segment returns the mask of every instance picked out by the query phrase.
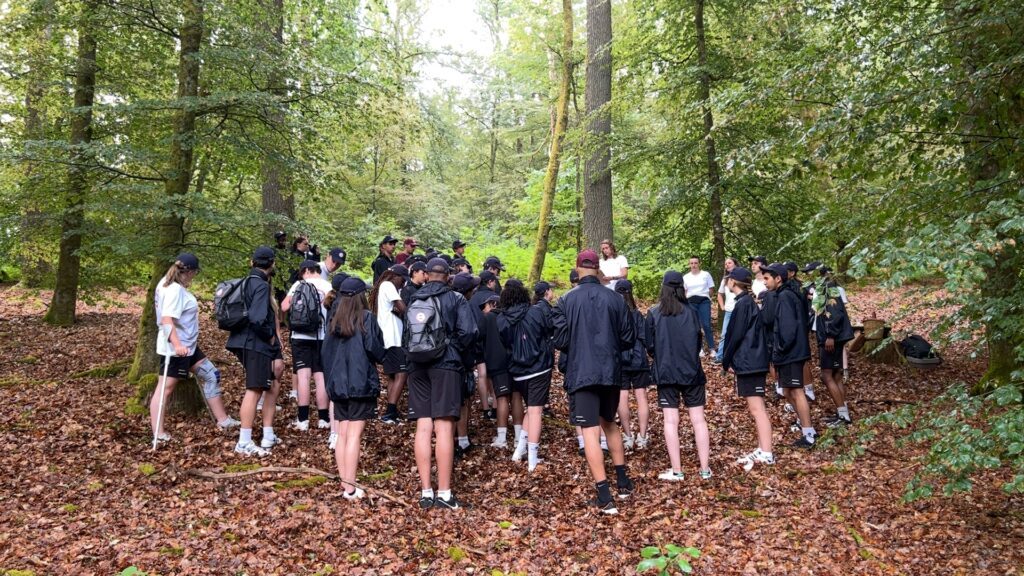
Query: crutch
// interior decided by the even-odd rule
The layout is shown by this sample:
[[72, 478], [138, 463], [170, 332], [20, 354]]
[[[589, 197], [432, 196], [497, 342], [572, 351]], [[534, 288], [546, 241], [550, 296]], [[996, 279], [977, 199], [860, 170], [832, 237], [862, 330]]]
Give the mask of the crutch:
[[[164, 406], [166, 383], [171, 357], [174, 353], [172, 346], [171, 353], [163, 355], [164, 363], [163, 376], [160, 382], [159, 390], [159, 394], [157, 422], [153, 432], [152, 451], [156, 451], [159, 441], [159, 431], [162, 426], [162, 421]], [[171, 326], [160, 324], [160, 336], [165, 336], [165, 340], [169, 343]]]
[[849, 360], [847, 347], [843, 345], [843, 355], [842, 359], [843, 375], [844, 382], [848, 380], [849, 376]]

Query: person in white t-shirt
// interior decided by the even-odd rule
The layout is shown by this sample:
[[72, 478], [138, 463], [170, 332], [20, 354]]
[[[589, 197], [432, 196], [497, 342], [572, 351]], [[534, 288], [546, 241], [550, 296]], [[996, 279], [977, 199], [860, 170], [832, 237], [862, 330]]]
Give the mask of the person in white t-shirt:
[[769, 265], [767, 259], [763, 256], [755, 256], [750, 258], [749, 262], [751, 271], [754, 279], [751, 288], [755, 298], [755, 302], [759, 300], [760, 296], [767, 288], [761, 277], [761, 267]]
[[409, 279], [408, 269], [403, 264], [394, 264], [383, 272], [370, 294], [369, 301], [382, 333], [385, 350], [385, 356], [382, 366], [387, 382], [387, 408], [380, 421], [389, 424], [398, 424], [402, 422], [397, 406], [406, 382], [408, 367], [405, 351], [402, 347], [403, 323], [406, 306], [400, 295], [401, 289]]
[[602, 255], [599, 263], [599, 267], [608, 288], [614, 289], [618, 279], [627, 279], [629, 266], [627, 260], [624, 256], [618, 254], [615, 244], [609, 239], [605, 239], [600, 242], [601, 253]]
[[329, 400], [325, 386], [324, 371], [321, 355], [321, 348], [325, 335], [327, 311], [323, 304], [324, 299], [331, 290], [331, 284], [321, 277], [320, 263], [312, 260], [307, 260], [300, 264], [299, 275], [300, 279], [291, 286], [281, 305], [282, 312], [292, 319], [291, 311], [299, 305], [300, 290], [308, 294], [310, 290], [302, 285], [312, 287], [319, 299], [317, 306], [320, 316], [319, 329], [315, 331], [305, 332], [292, 328], [291, 341], [293, 372], [295, 376], [298, 406], [296, 420], [291, 426], [298, 430], [305, 431], [309, 429], [310, 400], [310, 377], [315, 383], [318, 414], [318, 428], [324, 429], [331, 428], [331, 421], [329, 413]]
[[[684, 284], [688, 303], [696, 310], [704, 334], [704, 338], [710, 352], [714, 354], [716, 350], [711, 323], [711, 290], [715, 289], [713, 277], [707, 272], [700, 269], [700, 259], [693, 255], [689, 260], [690, 271], [683, 276]], [[705, 355], [702, 349], [700, 355]]]
[[721, 363], [721, 357], [723, 352], [724, 342], [732, 312], [735, 305], [735, 296], [731, 290], [727, 287], [727, 278], [729, 274], [738, 264], [734, 257], [726, 257], [724, 265], [724, 273], [718, 291], [718, 306], [720, 311], [724, 312], [721, 335], [716, 353], [713, 359], [715, 363]]
[[[156, 319], [159, 330], [155, 350], [162, 358], [160, 372], [161, 376], [150, 403], [151, 424], [156, 438], [163, 443], [170, 440], [161, 421], [157, 421], [160, 414], [160, 389], [163, 389], [163, 404], [165, 408], [177, 381], [187, 378], [190, 371], [196, 375], [197, 382], [202, 386], [204, 397], [217, 424], [223, 431], [239, 426], [240, 422], [228, 416], [225, 410], [219, 383], [220, 373], [197, 345], [199, 328], [197, 300], [187, 289], [199, 271], [199, 261], [193, 254], [181, 253], [157, 286], [154, 296]], [[165, 368], [167, 377], [163, 378]]]

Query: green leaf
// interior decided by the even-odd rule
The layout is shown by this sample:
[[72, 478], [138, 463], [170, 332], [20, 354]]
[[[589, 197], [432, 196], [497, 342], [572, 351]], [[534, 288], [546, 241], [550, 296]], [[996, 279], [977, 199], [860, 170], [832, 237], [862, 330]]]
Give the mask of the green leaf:
[[661, 553], [659, 547], [649, 546], [642, 549], [640, 553], [641, 557], [647, 559], [653, 558]]
[[642, 561], [637, 565], [636, 570], [638, 572], [644, 572], [652, 569], [656, 569], [657, 565], [654, 559], [647, 559]]
[[694, 558], [698, 558], [701, 556], [701, 552], [698, 548], [692, 547], [687, 547], [683, 549], [684, 553]]
[[692, 573], [693, 569], [689, 561], [683, 556], [679, 556], [676, 561], [679, 568], [682, 572], [687, 573]]
[[683, 548], [674, 544], [667, 544], [665, 549], [669, 558], [673, 558], [677, 556], [683, 552]]

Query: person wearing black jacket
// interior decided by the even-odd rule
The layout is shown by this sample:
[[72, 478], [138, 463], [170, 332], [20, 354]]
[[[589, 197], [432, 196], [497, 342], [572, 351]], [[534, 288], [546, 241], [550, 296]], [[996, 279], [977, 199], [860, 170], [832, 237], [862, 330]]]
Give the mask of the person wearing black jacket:
[[[478, 344], [475, 367], [477, 375], [477, 389], [484, 415], [488, 419], [498, 421], [497, 407], [497, 396], [494, 383], [488, 371], [483, 355], [483, 345], [484, 337], [482, 332], [478, 339]], [[469, 299], [470, 306], [477, 320], [478, 327], [483, 327], [483, 306], [486, 301], [498, 293], [493, 289], [497, 283], [497, 277], [491, 271], [482, 271], [478, 278], [479, 282]], [[498, 435], [491, 444], [492, 447], [507, 448], [505, 434], [500, 432], [506, 422], [501, 422]]]
[[828, 427], [832, 428], [852, 423], [846, 400], [846, 390], [841, 378], [843, 351], [844, 347], [854, 336], [844, 300], [845, 294], [830, 276], [831, 269], [825, 265], [817, 268], [821, 277], [813, 289], [812, 311], [815, 315], [814, 329], [819, 351], [820, 378], [825, 385], [837, 409], [837, 415], [826, 418], [825, 422]]
[[[804, 317], [804, 325], [809, 337], [814, 321], [814, 314], [810, 306], [809, 285], [805, 286], [798, 277], [799, 269], [796, 263], [792, 261], [787, 261], [783, 263], [787, 273], [785, 286], [798, 296], [803, 307]], [[805, 395], [809, 401], [815, 401], [816, 397], [813, 385], [810, 359], [803, 364], [803, 375]], [[805, 268], [803, 272], [807, 272], [814, 268]], [[815, 269], [820, 263], [813, 263]]]
[[[523, 455], [528, 455], [528, 471], [533, 472], [539, 463], [539, 445], [544, 406], [548, 403], [553, 365], [553, 349], [551, 343], [552, 328], [548, 303], [542, 299], [540, 303], [531, 306], [529, 293], [521, 283], [515, 280], [508, 280], [498, 303], [502, 313], [496, 318], [502, 345], [509, 350], [509, 370], [515, 391], [526, 401], [527, 411], [523, 433], [518, 439], [513, 461], [520, 461]], [[513, 395], [513, 402], [517, 401]]]
[[658, 304], [650, 309], [645, 320], [645, 347], [653, 359], [652, 371], [658, 390], [658, 402], [664, 414], [664, 432], [671, 468], [660, 474], [659, 479], [670, 481], [684, 480], [680, 458], [680, 445], [678, 433], [680, 402], [686, 407], [693, 428], [702, 479], [709, 479], [712, 475], [709, 465], [710, 441], [704, 410], [706, 399], [706, 379], [700, 360], [702, 337], [702, 321], [694, 307], [687, 303], [685, 281], [681, 272], [670, 270], [664, 275]]
[[329, 395], [333, 402], [338, 438], [335, 448], [336, 463], [346, 499], [357, 500], [364, 496], [363, 490], [356, 485], [357, 470], [362, 434], [367, 420], [375, 419], [377, 398], [380, 394], [380, 382], [376, 364], [383, 362], [386, 352], [380, 327], [366, 300], [366, 283], [359, 278], [349, 277], [341, 282], [331, 309], [325, 338], [322, 348], [322, 360], [328, 376], [326, 384]]
[[373, 272], [373, 284], [376, 285], [378, 280], [383, 273], [395, 264], [394, 252], [398, 241], [398, 239], [388, 234], [381, 241], [378, 246], [379, 252], [377, 256], [371, 264], [371, 268]]
[[627, 474], [621, 434], [614, 421], [618, 405], [622, 350], [632, 350], [636, 337], [625, 303], [621, 297], [601, 284], [599, 278], [599, 258], [595, 251], [588, 249], [578, 253], [576, 264], [580, 284], [561, 297], [552, 315], [554, 330], [554, 345], [568, 356], [566, 361], [565, 384], [573, 404], [572, 422], [582, 428], [586, 459], [596, 485], [597, 498], [593, 503], [605, 514], [618, 514], [606, 476], [603, 454], [600, 445], [600, 431], [604, 431], [615, 468], [619, 498], [628, 498], [634, 487]]
[[[623, 364], [620, 383], [621, 388], [618, 413], [623, 433], [624, 450], [629, 451], [635, 447], [639, 449], [647, 448], [648, 440], [649, 408], [647, 390], [651, 383], [650, 371], [644, 339], [644, 319], [635, 302], [631, 280], [623, 278], [614, 282], [614, 291], [622, 296], [627, 305], [637, 338], [633, 350], [622, 352]], [[634, 394], [637, 402], [638, 432], [635, 439], [631, 432], [630, 402], [630, 390]]]
[[[501, 313], [497, 308], [501, 298], [492, 292], [482, 304], [479, 328], [480, 332], [478, 338], [481, 343], [489, 387], [496, 399], [496, 435], [491, 447], [506, 448], [507, 422], [511, 412], [513, 425], [513, 445], [517, 447], [523, 427], [524, 412], [522, 395], [513, 387], [511, 377], [508, 370], [508, 352], [500, 337], [498, 319]], [[517, 452], [518, 457], [513, 456], [516, 461], [521, 460], [523, 454]], [[524, 438], [522, 453], [526, 451]]]
[[801, 429], [801, 437], [792, 445], [801, 448], [813, 448], [816, 432], [810, 424], [810, 411], [804, 388], [803, 364], [810, 358], [810, 350], [804, 318], [804, 308], [799, 296], [790, 289], [785, 287], [786, 269], [780, 265], [773, 264], [762, 268], [762, 276], [769, 291], [775, 292], [775, 297], [765, 304], [762, 310], [766, 326], [770, 330], [771, 358], [787, 401], [795, 407]]
[[410, 279], [405, 283], [400, 291], [400, 297], [407, 307], [411, 303], [413, 295], [419, 290], [426, 281], [426, 264], [423, 262], [415, 262], [409, 266]]
[[[276, 316], [271, 306], [271, 287], [269, 281], [275, 265], [274, 250], [263, 245], [254, 251], [251, 261], [252, 267], [242, 286], [244, 300], [247, 306], [248, 320], [245, 325], [232, 331], [227, 339], [226, 348], [236, 356], [242, 364], [245, 374], [245, 393], [240, 409], [241, 428], [235, 452], [246, 455], [266, 456], [270, 448], [280, 441], [271, 432], [277, 391], [274, 385], [273, 361], [276, 350], [280, 349], [276, 331]], [[264, 433], [260, 447], [252, 441], [252, 429], [259, 400], [264, 392], [267, 397], [263, 411]], [[266, 431], [270, 426], [270, 436]]]
[[[455, 457], [456, 461], [462, 458], [466, 452], [476, 446], [470, 442], [468, 425], [469, 421], [469, 400], [473, 394], [475, 381], [473, 372], [479, 362], [480, 369], [484, 374], [483, 378], [486, 379], [486, 365], [484, 361], [481, 337], [483, 322], [482, 310], [472, 310], [478, 329], [478, 335], [473, 344], [465, 350], [462, 357], [464, 370], [462, 402], [459, 419], [456, 423], [456, 436]], [[467, 273], [458, 273], [450, 278], [451, 288], [469, 301], [479, 283], [479, 278]], [[481, 394], [481, 404], [486, 407], [486, 396]]]
[[735, 295], [734, 306], [730, 320], [730, 327], [723, 340], [722, 365], [723, 371], [735, 374], [737, 395], [746, 399], [749, 411], [755, 423], [759, 446], [754, 451], [739, 458], [736, 463], [743, 466], [745, 471], [750, 471], [756, 463], [771, 465], [775, 462], [773, 453], [771, 425], [764, 403], [765, 381], [769, 365], [769, 352], [765, 330], [760, 318], [760, 311], [751, 292], [753, 276], [747, 268], [735, 267], [728, 273], [725, 287]]
[[[434, 258], [427, 263], [428, 282], [414, 295], [409, 312], [407, 332], [416, 320], [411, 316], [419, 300], [433, 300], [443, 322], [448, 343], [443, 352], [437, 359], [427, 363], [410, 362], [409, 389], [409, 420], [416, 420], [415, 454], [422, 490], [419, 502], [421, 508], [437, 507], [447, 509], [455, 509], [463, 507], [451, 490], [451, 482], [454, 453], [454, 423], [460, 414], [464, 373], [464, 353], [472, 345], [478, 330], [468, 303], [462, 295], [451, 290], [447, 283], [449, 264], [442, 259]], [[436, 441], [433, 453], [436, 458], [438, 487], [436, 498], [431, 483], [431, 438]]]

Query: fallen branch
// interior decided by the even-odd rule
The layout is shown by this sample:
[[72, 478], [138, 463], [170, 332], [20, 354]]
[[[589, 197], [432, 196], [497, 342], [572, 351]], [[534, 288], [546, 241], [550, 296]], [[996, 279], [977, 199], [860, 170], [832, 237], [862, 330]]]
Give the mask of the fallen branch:
[[[306, 474], [321, 476], [333, 480], [339, 480], [338, 476], [316, 468], [306, 467], [293, 467], [267, 466], [248, 470], [233, 472], [218, 472], [211, 470], [195, 469], [187, 471], [189, 475], [213, 480], [230, 479], [258, 474], [267, 473]], [[404, 501], [379, 489], [370, 489], [356, 482], [341, 480], [341, 483], [363, 490], [369, 498], [380, 497], [398, 505], [407, 505]]]
[[855, 402], [858, 403], [872, 403], [895, 404], [903, 404], [912, 405], [917, 403], [915, 402], [900, 399], [856, 399]]

